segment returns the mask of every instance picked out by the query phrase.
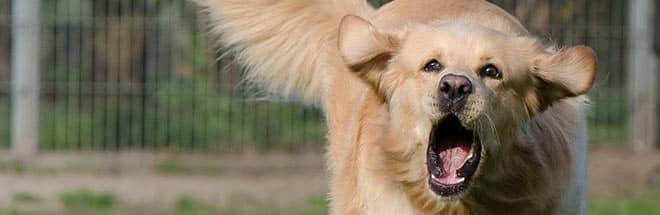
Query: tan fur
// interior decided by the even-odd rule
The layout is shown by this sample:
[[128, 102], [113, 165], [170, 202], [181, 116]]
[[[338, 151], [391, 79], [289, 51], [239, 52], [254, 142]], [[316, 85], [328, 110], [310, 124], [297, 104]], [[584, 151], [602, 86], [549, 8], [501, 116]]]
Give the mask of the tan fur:
[[[585, 46], [552, 51], [538, 44], [515, 18], [493, 5], [482, 0], [401, 0], [393, 2], [376, 11], [360, 0], [309, 1], [298, 0], [196, 0], [208, 14], [212, 23], [212, 33], [219, 35], [221, 44], [228, 46], [248, 68], [247, 77], [270, 90], [298, 97], [323, 108], [329, 125], [328, 166], [331, 173], [330, 193], [332, 214], [586, 214], [584, 172], [586, 135], [584, 94], [592, 87], [596, 66], [593, 52]], [[466, 196], [453, 200], [441, 200], [430, 191], [427, 184], [426, 159], [427, 138], [432, 125], [446, 114], [439, 110], [438, 85], [441, 75], [458, 72], [474, 80], [475, 92], [458, 116], [463, 124], [478, 131], [484, 146], [482, 161]], [[481, 77], [476, 71], [485, 63], [493, 63], [503, 70], [503, 80], [492, 80]], [[440, 73], [424, 73], [419, 70], [429, 58], [438, 58], [446, 68]]]

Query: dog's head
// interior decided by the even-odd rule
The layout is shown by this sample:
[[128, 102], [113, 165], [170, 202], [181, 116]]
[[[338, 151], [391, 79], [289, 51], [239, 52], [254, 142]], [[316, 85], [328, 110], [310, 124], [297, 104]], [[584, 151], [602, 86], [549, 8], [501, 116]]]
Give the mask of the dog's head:
[[484, 162], [492, 162], [499, 159], [488, 151], [501, 151], [526, 122], [559, 100], [584, 94], [592, 87], [596, 70], [595, 56], [590, 48], [581, 46], [562, 49], [558, 51], [546, 49], [532, 38], [508, 35], [479, 25], [458, 22], [439, 25], [409, 25], [399, 32], [386, 32], [373, 26], [367, 21], [355, 16], [346, 16], [340, 25], [339, 42], [340, 53], [346, 64], [378, 93], [388, 107], [389, 113], [389, 132], [395, 134], [397, 141], [382, 148], [391, 156], [399, 156], [393, 161], [404, 167], [402, 182], [423, 184], [428, 193], [443, 200], [462, 198], [468, 192], [470, 186], [489, 170], [480, 168]]

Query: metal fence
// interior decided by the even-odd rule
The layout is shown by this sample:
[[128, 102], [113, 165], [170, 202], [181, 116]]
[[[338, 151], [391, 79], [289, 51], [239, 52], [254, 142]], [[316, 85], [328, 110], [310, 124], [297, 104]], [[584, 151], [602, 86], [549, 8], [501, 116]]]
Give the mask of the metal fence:
[[545, 38], [547, 42], [556, 44], [560, 47], [579, 45], [588, 45], [596, 51], [599, 65], [596, 83], [590, 94], [592, 102], [592, 112], [589, 119], [590, 125], [590, 142], [597, 144], [623, 144], [628, 142], [627, 127], [628, 120], [626, 75], [627, 71], [626, 59], [627, 55], [629, 30], [627, 24], [629, 2], [622, 0], [603, 0], [599, 1], [579, 0], [568, 1], [562, 0], [512, 1], [512, 0], [493, 1], [517, 17], [536, 35]]
[[[293, 150], [307, 148], [319, 148], [324, 144], [325, 130], [323, 119], [318, 111], [292, 103], [258, 101], [244, 96], [238, 87], [241, 73], [232, 67], [230, 56], [216, 61], [222, 53], [217, 53], [204, 33], [205, 29], [193, 4], [182, 0], [51, 0], [42, 2], [41, 58], [33, 61], [41, 65], [41, 93], [40, 148], [48, 150], [176, 150], [225, 151], [250, 149], [267, 150]], [[626, 1], [618, 0], [591, 1], [585, 0], [566, 1], [562, 0], [511, 1], [493, 1], [520, 18], [535, 34], [561, 46], [587, 44], [597, 51], [600, 64], [597, 84], [591, 95], [594, 107], [590, 120], [592, 143], [622, 143], [626, 141], [625, 57], [626, 53]], [[11, 117], [9, 93], [11, 37], [11, 0], [0, 0], [0, 147], [9, 147]]]
[[[196, 8], [189, 1], [121, 0], [52, 0], [42, 2], [42, 57], [34, 61], [41, 64], [41, 93], [40, 148], [48, 150], [119, 150], [123, 149], [228, 151], [248, 148], [289, 150], [321, 145], [324, 135], [323, 123], [317, 111], [294, 104], [248, 100], [237, 88], [240, 73], [225, 69], [231, 59], [215, 62], [218, 55], [209, 43], [197, 17]], [[10, 119], [8, 92], [10, 39], [10, 23], [9, 0], [0, 0], [0, 60], [1, 81], [0, 114]], [[9, 120], [2, 120], [0, 127], [0, 141], [6, 148], [9, 138]]]

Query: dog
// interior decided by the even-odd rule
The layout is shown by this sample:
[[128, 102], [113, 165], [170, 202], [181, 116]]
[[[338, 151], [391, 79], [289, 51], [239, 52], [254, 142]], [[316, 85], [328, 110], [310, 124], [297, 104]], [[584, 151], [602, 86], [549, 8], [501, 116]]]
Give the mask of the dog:
[[596, 57], [591, 47], [578, 46], [559, 49], [541, 44], [511, 15], [494, 5], [481, 0], [400, 0], [391, 2], [376, 10], [363, 0], [196, 0], [210, 23], [209, 33], [218, 37], [218, 43], [227, 48], [246, 69], [246, 78], [264, 89], [317, 106], [324, 112], [329, 130], [326, 162], [330, 173], [330, 213], [336, 214], [586, 214], [586, 116], [588, 101], [585, 95], [593, 85], [597, 68]]

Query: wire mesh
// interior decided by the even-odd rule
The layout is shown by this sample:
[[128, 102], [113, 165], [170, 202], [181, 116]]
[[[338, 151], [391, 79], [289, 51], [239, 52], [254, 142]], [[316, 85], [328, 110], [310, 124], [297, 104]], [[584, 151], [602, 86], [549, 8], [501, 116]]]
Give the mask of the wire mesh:
[[[47, 150], [166, 150], [227, 151], [253, 149], [260, 150], [294, 150], [320, 147], [324, 144], [325, 129], [322, 117], [317, 110], [286, 102], [257, 101], [248, 99], [236, 87], [241, 78], [239, 69], [234, 67], [230, 57], [217, 60], [220, 55], [204, 33], [205, 29], [193, 4], [182, 0], [163, 1], [159, 0], [52, 0], [42, 2], [42, 57], [33, 61], [41, 64], [41, 148]], [[583, 44], [593, 47], [597, 53], [600, 65], [596, 86], [590, 95], [594, 104], [590, 122], [592, 142], [621, 143], [626, 141], [625, 57], [626, 53], [626, 0], [589, 1], [542, 0], [530, 1], [498, 0], [493, 2], [520, 18], [532, 32], [548, 42], [563, 46]], [[8, 147], [10, 132], [10, 100], [9, 96], [11, 39], [11, 0], [0, 0], [0, 118], [8, 120], [0, 120], [0, 147]], [[372, 1], [377, 5], [388, 1]]]
[[547, 43], [563, 47], [578, 45], [588, 45], [594, 49], [598, 58], [599, 66], [595, 86], [589, 95], [593, 105], [589, 119], [590, 129], [590, 139], [592, 143], [607, 144], [624, 144], [627, 140], [627, 123], [626, 72], [627, 28], [626, 24], [627, 10], [627, 2], [622, 0], [591, 1], [585, 0], [566, 1], [558, 0], [545, 0], [529, 1], [501, 0], [493, 2], [499, 5], [516, 16], [536, 35], [547, 41]]

